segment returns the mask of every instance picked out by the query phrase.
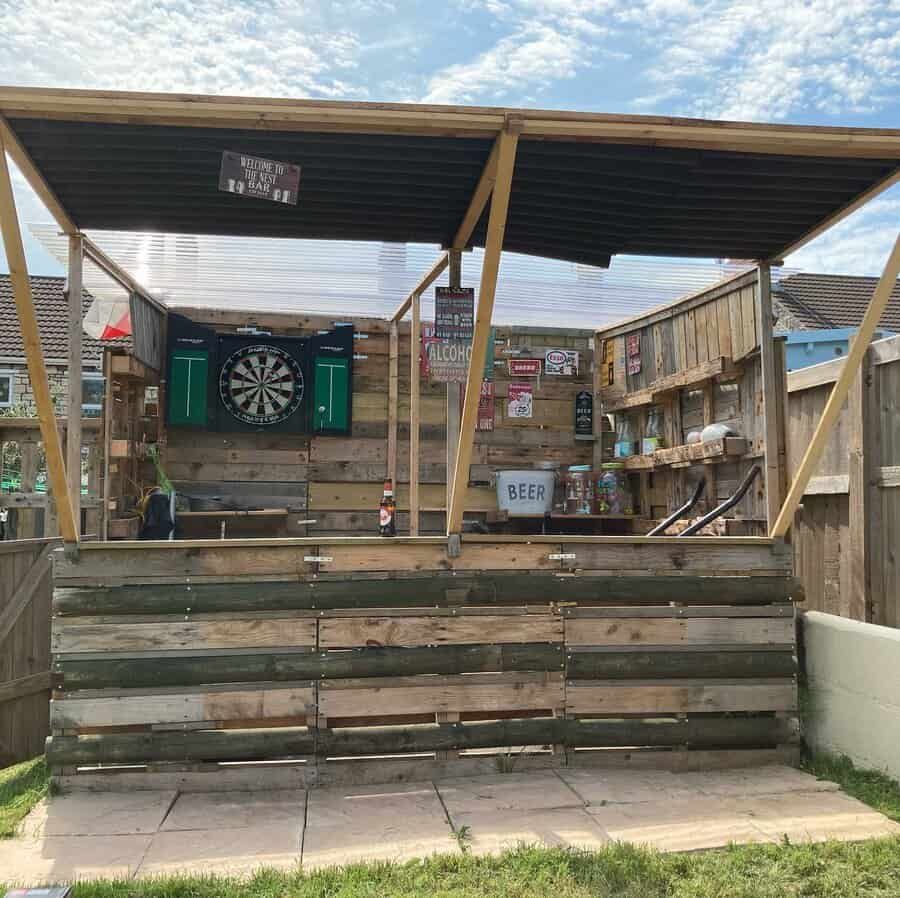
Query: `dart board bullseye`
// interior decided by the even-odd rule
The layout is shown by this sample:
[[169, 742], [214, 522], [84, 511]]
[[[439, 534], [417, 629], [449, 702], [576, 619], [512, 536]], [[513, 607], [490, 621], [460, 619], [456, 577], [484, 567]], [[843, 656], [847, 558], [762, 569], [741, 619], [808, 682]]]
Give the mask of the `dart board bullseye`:
[[277, 424], [289, 418], [300, 406], [304, 393], [304, 379], [300, 365], [287, 351], [274, 346], [262, 344], [242, 347], [230, 355], [222, 366], [219, 378], [219, 394], [226, 409], [237, 419], [249, 425], [264, 426]]

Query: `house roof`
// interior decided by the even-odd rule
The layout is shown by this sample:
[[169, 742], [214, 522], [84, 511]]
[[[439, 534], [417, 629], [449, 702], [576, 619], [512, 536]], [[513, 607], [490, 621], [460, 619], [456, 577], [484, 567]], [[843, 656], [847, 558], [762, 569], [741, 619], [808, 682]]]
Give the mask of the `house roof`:
[[[12, 157], [41, 173], [48, 193], [78, 228], [208, 234], [451, 244], [489, 159], [496, 136], [506, 128], [520, 132], [504, 244], [506, 250], [606, 268], [612, 254], [777, 259], [900, 177], [900, 130], [794, 126], [540, 110], [58, 90], [0, 87], [0, 128], [8, 122]], [[300, 166], [299, 203], [292, 205], [232, 194], [218, 189], [224, 150]], [[468, 242], [484, 246], [487, 216], [485, 209]]]
[[[809, 273], [797, 273], [781, 279], [777, 285], [773, 285], [773, 299], [786, 309], [793, 321], [802, 329], [859, 327], [879, 278]], [[880, 321], [881, 327], [900, 333], [900, 280], [895, 285], [887, 308]]]
[[[66, 281], [63, 277], [31, 277], [31, 283], [35, 309], [45, 360], [66, 360], [68, 352], [68, 306], [64, 292]], [[24, 360], [24, 351], [10, 278], [9, 274], [0, 274], [0, 364]], [[112, 345], [129, 345], [131, 340], [99, 341], [83, 335], [83, 364], [98, 366], [101, 361], [102, 347]], [[83, 295], [83, 314], [94, 299], [85, 291]]]

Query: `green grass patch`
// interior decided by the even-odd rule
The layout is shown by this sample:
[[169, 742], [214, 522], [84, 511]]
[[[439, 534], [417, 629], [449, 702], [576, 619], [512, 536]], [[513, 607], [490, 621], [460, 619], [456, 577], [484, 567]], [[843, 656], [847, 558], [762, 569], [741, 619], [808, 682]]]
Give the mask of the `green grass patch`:
[[44, 759], [41, 757], [0, 770], [0, 839], [13, 838], [17, 826], [35, 805], [49, 793], [49, 774]]
[[87, 882], [76, 885], [72, 898], [424, 898], [592, 898], [829, 898], [895, 898], [900, 892], [900, 839], [880, 839], [858, 844], [786, 845], [749, 846], [690, 855], [665, 855], [625, 845], [612, 845], [598, 852], [587, 853], [557, 849], [519, 848], [496, 858], [479, 858], [469, 854], [435, 857], [418, 863], [356, 865], [306, 874], [265, 871], [245, 881], [212, 877], [183, 877], [111, 883]]
[[846, 793], [869, 805], [894, 821], [900, 822], [900, 783], [884, 773], [855, 767], [851, 759], [845, 756], [820, 753], [805, 757], [801, 765], [803, 770], [820, 778], [838, 783]]

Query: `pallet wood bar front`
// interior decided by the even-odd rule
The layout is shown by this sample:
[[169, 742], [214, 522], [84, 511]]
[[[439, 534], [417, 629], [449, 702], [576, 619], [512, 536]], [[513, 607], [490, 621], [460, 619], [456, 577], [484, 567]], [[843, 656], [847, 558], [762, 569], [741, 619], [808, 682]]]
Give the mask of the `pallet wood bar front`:
[[[760, 749], [773, 750], [794, 741], [797, 704], [797, 666], [793, 605], [797, 593], [781, 548], [764, 539], [689, 542], [616, 540], [599, 543], [474, 539], [459, 558], [449, 558], [442, 540], [268, 541], [264, 565], [245, 571], [220, 564], [222, 548], [197, 544], [188, 549], [115, 545], [58, 554], [53, 636], [55, 685], [48, 757], [55, 768], [131, 765], [167, 777], [175, 764], [214, 772], [221, 763], [282, 761], [301, 766], [303, 782], [376, 781], [383, 776], [432, 776], [452, 763], [522, 754], [522, 765], [567, 764], [576, 750], [630, 747], [632, 751], [733, 750], [736, 761]], [[711, 545], [724, 566], [700, 575], [681, 573], [682, 561]], [[568, 549], [617, 573], [588, 574], [555, 556]], [[196, 572], [160, 579], [157, 573], [166, 556]], [[302, 552], [315, 559], [303, 573], [284, 572]], [[144, 554], [150, 563], [127, 584], [119, 579], [122, 562], [140, 572]], [[233, 550], [243, 560], [253, 548], [237, 540]]]

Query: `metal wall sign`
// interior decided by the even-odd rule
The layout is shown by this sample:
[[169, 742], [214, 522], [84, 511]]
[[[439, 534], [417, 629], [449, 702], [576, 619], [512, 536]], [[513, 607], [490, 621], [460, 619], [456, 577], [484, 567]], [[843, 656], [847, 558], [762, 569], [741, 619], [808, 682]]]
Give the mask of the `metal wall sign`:
[[575, 401], [575, 439], [593, 439], [594, 435], [593, 430], [593, 399], [592, 394], [588, 391], [580, 391], [576, 394]]
[[541, 359], [508, 359], [508, 371], [510, 376], [517, 377], [537, 377], [541, 375], [542, 364]]
[[576, 376], [578, 373], [579, 355], [578, 351], [570, 350], [551, 349], [546, 351], [544, 365], [544, 373], [548, 375], [555, 375]]
[[507, 418], [533, 418], [533, 384], [529, 382], [512, 382], [508, 384], [507, 403]]
[[474, 288], [435, 287], [435, 335], [439, 340], [471, 342], [474, 328]]
[[243, 196], [267, 200], [279, 203], [297, 205], [301, 166], [224, 150], [222, 154], [218, 190]]
[[436, 340], [427, 343], [428, 372], [431, 380], [444, 383], [462, 383], [467, 380], [468, 368], [472, 350], [471, 343], [458, 341], [448, 342]]

